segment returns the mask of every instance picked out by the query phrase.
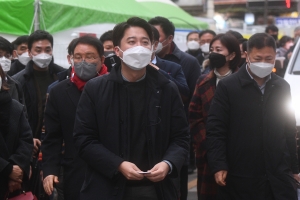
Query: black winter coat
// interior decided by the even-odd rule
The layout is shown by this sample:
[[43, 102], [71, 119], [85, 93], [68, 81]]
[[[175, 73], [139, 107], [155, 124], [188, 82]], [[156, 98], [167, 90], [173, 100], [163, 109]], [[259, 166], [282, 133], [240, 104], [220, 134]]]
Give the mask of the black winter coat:
[[[45, 122], [46, 134], [42, 143], [43, 161], [43, 173], [44, 177], [51, 175], [59, 176], [60, 166], [63, 166], [64, 170], [63, 178], [65, 199], [75, 200], [79, 198], [79, 194], [84, 178], [85, 170], [86, 166], [83, 160], [78, 157], [73, 142], [73, 131], [76, 112], [77, 105], [80, 98], [81, 93], [73, 83], [68, 79], [56, 84], [51, 90], [47, 102], [45, 112]], [[63, 140], [64, 142], [64, 155], [61, 154]]]
[[[36, 130], [38, 125], [39, 120], [40, 119], [38, 118], [43, 116], [38, 116], [38, 101], [36, 89], [33, 76], [33, 61], [30, 61], [25, 68], [25, 69], [14, 75], [13, 78], [19, 82], [21, 84], [23, 91], [25, 99], [26, 109], [27, 107], [28, 120], [33, 133], [40, 132], [40, 130]], [[67, 70], [53, 63], [53, 59], [49, 65], [49, 72], [53, 77], [57, 79], [56, 74], [62, 71]], [[40, 137], [40, 135], [36, 135], [33, 137]]]
[[[110, 74], [95, 78], [89, 81], [86, 85], [79, 102], [76, 115], [74, 130], [74, 140], [80, 156], [85, 160], [88, 165], [84, 183], [81, 192], [81, 199], [94, 199], [121, 200], [125, 189], [126, 179], [118, 170], [119, 165], [128, 158], [128, 145], [126, 142], [126, 135], [130, 135], [126, 130], [127, 123], [125, 123], [130, 114], [125, 112], [120, 113], [120, 110], [124, 110], [127, 106], [126, 101], [126, 92], [123, 83], [120, 66], [115, 66], [112, 70]], [[150, 169], [156, 164], [164, 160], [171, 161], [173, 168], [172, 173], [166, 176], [164, 180], [155, 184], [157, 195], [160, 200], [178, 199], [178, 192], [174, 186], [173, 177], [177, 178], [181, 168], [187, 156], [189, 147], [188, 125], [183, 106], [177, 87], [174, 83], [168, 80], [151, 66], [147, 66], [146, 79], [146, 86], [149, 90], [149, 103], [147, 107], [147, 116], [146, 129]]]
[[[238, 72], [219, 82], [210, 109], [207, 122], [207, 136], [208, 153], [207, 151], [208, 162], [212, 172], [215, 173], [221, 170], [228, 170], [227, 181], [227, 187], [220, 187], [221, 191], [227, 193], [228, 197], [222, 199], [265, 199], [273, 195], [275, 199], [282, 200], [290, 200], [297, 199], [295, 180], [293, 179], [292, 174], [298, 174], [298, 167], [296, 145], [296, 127], [295, 116], [288, 108], [288, 103], [291, 99], [290, 88], [287, 82], [273, 73], [271, 74], [271, 78], [266, 84], [264, 93], [263, 95], [257, 84], [249, 75], [244, 65]], [[263, 193], [267, 190], [271, 191], [268, 197]]]
[[[9, 126], [7, 136], [4, 138], [0, 132], [0, 174], [4, 175], [1, 173], [8, 164], [15, 164], [19, 166], [23, 170], [24, 174], [24, 180], [28, 179], [30, 167], [30, 163], [33, 147], [33, 142], [32, 133], [30, 127], [23, 111], [24, 106], [18, 102], [12, 99], [9, 110], [10, 114], [7, 113], [6, 115], [9, 115]], [[8, 190], [8, 179], [0, 176], [0, 199], [4, 199], [4, 196]], [[4, 176], [7, 177], [7, 175]]]
[[24, 69], [25, 69], [25, 65], [23, 65], [17, 58], [13, 63], [12, 61], [11, 67], [9, 71], [6, 73], [10, 76], [12, 76], [16, 74]]

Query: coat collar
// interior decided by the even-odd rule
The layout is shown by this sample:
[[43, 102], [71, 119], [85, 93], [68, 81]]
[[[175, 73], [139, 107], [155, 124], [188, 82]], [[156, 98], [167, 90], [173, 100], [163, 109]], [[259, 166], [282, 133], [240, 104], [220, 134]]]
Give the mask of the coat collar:
[[[149, 65], [146, 68], [146, 79], [150, 80], [151, 83], [157, 85], [157, 86], [161, 86], [166, 84], [170, 82], [170, 81], [161, 74], [159, 72]], [[118, 83], [121, 84], [123, 83], [123, 79], [121, 73], [121, 64], [116, 64], [112, 69], [109, 75], [108, 74], [108, 79], [109, 81], [113, 81]]]
[[180, 60], [181, 60], [182, 54], [182, 52], [173, 41], [172, 44], [174, 47], [172, 54], [178, 58]]
[[216, 75], [214, 73], [212, 69], [203, 79], [200, 83], [199, 86], [201, 86], [207, 83], [208, 81], [209, 83], [212, 79], [216, 79]]
[[[247, 63], [245, 63], [240, 69], [237, 74], [239, 79], [242, 86], [243, 87], [255, 83], [255, 79], [254, 81], [249, 75], [246, 69], [247, 65]], [[267, 84], [271, 84], [275, 86], [280, 86], [280, 79], [277, 75], [272, 72], [271, 74], [271, 78], [267, 83]]]
[[[213, 79], [214, 81], [216, 78], [216, 74], [215, 76], [214, 70], [210, 70], [208, 74], [203, 79], [200, 83], [199, 86], [201, 86], [205, 84]], [[237, 73], [235, 72], [239, 71], [239, 68], [235, 68], [237, 69], [232, 73]]]

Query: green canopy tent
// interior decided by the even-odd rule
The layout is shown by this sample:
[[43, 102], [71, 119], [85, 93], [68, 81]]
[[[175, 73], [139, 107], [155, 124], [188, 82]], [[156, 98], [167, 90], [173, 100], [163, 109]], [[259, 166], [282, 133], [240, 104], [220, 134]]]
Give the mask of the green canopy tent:
[[196, 29], [197, 30], [207, 29], [208, 28], [208, 24], [206, 22], [202, 22], [196, 19], [182, 9], [174, 3], [172, 1], [166, 0], [135, 0], [138, 2], [146, 8], [150, 10], [151, 12], [155, 13], [156, 16], [162, 16], [167, 18], [171, 21], [172, 21], [176, 28]]
[[195, 19], [177, 6], [170, 3], [166, 0], [146, 0], [112, 0], [108, 1], [100, 0], [0, 0], [0, 6], [1, 10], [0, 15], [0, 33], [4, 33], [8, 34], [17, 35], [30, 34], [34, 29], [41, 29], [46, 30], [51, 33], [54, 33], [76, 27], [93, 24], [110, 23], [119, 23], [124, 21], [133, 16], [137, 16], [147, 20], [156, 16], [161, 16], [169, 18], [174, 24], [176, 28], [203, 29], [208, 27], [207, 23], [203, 23]]

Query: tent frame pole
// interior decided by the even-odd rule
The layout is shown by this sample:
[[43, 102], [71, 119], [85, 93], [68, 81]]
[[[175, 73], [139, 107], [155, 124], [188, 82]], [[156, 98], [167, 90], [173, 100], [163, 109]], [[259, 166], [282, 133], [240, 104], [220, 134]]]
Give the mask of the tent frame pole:
[[34, 31], [39, 30], [40, 28], [39, 16], [40, 10], [40, 0], [35, 0], [34, 6], [35, 6], [34, 21]]

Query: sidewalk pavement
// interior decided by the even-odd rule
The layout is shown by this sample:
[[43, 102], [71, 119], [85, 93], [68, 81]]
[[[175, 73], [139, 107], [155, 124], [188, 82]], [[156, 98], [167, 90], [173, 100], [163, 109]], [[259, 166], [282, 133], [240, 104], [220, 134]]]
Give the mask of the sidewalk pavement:
[[197, 172], [195, 169], [194, 173], [189, 175], [188, 180], [189, 181], [188, 184], [188, 196], [187, 200], [197, 200]]

